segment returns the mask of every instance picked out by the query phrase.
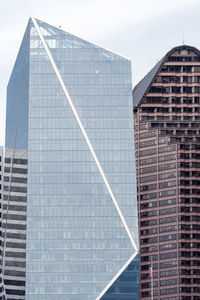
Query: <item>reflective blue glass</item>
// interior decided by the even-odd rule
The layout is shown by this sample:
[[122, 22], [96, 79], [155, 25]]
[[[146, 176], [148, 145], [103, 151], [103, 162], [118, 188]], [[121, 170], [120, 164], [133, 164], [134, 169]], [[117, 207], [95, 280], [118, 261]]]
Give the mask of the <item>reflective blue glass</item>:
[[30, 40], [30, 22], [29, 22], [26, 30], [24, 36], [17, 58], [8, 84], [7, 91], [7, 96], [6, 119], [6, 135], [5, 144], [6, 148], [28, 149], [28, 105], [29, 83], [29, 62]]
[[101, 299], [104, 300], [138, 300], [139, 298], [139, 255], [136, 256], [136, 257], [128, 266], [124, 271], [117, 279], [107, 291]]
[[[116, 199], [116, 203], [112, 201], [111, 192], [106, 188], [105, 179], [101, 173], [84, 137], [66, 96], [63, 90], [36, 28], [30, 21], [28, 111], [28, 178], [27, 235], [26, 300], [60, 300], [64, 299], [77, 300], [87, 300], [96, 299], [109, 283], [135, 252], [133, 245], [128, 235], [124, 222], [117, 211], [118, 206], [137, 245], [138, 243], [136, 185], [135, 162], [134, 158], [133, 137], [131, 70], [131, 64], [129, 60], [90, 43], [45, 23], [37, 20], [37, 23], [67, 89], [89, 139]], [[138, 273], [135, 269], [135, 279], [133, 287], [137, 295]]]

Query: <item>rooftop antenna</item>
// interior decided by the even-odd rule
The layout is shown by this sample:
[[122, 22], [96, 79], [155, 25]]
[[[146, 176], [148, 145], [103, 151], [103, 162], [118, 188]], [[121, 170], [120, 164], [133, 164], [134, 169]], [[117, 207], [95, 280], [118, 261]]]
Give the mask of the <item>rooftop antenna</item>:
[[184, 46], [184, 29], [182, 32], [182, 43]]

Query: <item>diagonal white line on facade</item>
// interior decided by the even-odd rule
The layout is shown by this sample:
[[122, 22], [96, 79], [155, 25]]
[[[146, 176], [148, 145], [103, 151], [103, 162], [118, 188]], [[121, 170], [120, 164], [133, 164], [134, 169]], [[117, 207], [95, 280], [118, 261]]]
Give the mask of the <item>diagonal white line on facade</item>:
[[138, 254], [137, 250], [127, 261], [118, 272], [112, 279], [108, 284], [102, 291], [95, 300], [100, 300], [102, 297], [112, 285], [123, 272], [127, 267], [133, 260], [136, 256]]
[[[72, 33], [68, 30], [66, 30], [62, 28], [58, 27], [60, 26], [53, 25], [48, 22], [47, 22], [40, 20], [41, 19], [37, 17], [36, 19], [39, 21], [46, 23], [46, 24], [55, 28], [61, 31], [66, 34], [66, 33], [71, 35], [77, 38], [85, 41], [96, 47], [98, 47], [115, 55], [121, 58], [123, 58], [129, 61], [131, 61], [131, 59], [115, 52], [112, 50], [106, 48], [102, 46], [97, 45], [90, 41], [77, 35]], [[32, 16], [31, 18], [33, 18]]]
[[84, 137], [87, 143], [91, 153], [95, 161], [97, 166], [106, 186], [109, 193], [117, 210], [118, 213], [127, 233], [132, 244], [136, 252], [138, 251], [137, 246], [132, 235], [125, 219], [123, 215], [115, 197], [113, 193], [109, 183], [106, 177], [99, 161], [95, 152], [88, 136], [84, 127], [78, 114], [71, 98], [67, 90], [63, 80], [58, 69], [49, 49], [49, 48], [44, 38], [36, 21], [32, 16], [32, 20], [44, 47], [51, 63], [54, 70], [62, 88], [66, 97], [66, 98], [70, 105], [72, 110], [81, 130]]

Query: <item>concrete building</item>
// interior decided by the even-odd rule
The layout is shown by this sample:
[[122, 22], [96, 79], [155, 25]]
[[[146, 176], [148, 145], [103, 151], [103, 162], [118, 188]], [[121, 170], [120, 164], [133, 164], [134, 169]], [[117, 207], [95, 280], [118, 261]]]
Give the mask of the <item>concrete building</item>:
[[[184, 45], [170, 50], [163, 58], [140, 82], [133, 91], [133, 99], [135, 119], [135, 142], [137, 165], [138, 195], [140, 243], [140, 299], [152, 299], [153, 293], [153, 299], [172, 300], [200, 300], [200, 236], [199, 232], [200, 228], [200, 51], [193, 47]], [[151, 266], [153, 270], [153, 277], [151, 277]]]

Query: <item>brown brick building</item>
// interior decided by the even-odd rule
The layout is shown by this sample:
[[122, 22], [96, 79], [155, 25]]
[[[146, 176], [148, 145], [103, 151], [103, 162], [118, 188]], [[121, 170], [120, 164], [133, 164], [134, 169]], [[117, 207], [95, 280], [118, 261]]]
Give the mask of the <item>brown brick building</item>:
[[138, 196], [140, 242], [140, 299], [152, 299], [151, 288], [151, 280], [149, 271], [151, 260], [153, 265], [153, 300], [200, 300], [200, 294], [200, 51], [193, 47], [183, 45], [172, 49], [167, 53], [161, 61], [143, 78], [133, 91], [133, 97], [135, 121], [135, 141], [137, 165]]

